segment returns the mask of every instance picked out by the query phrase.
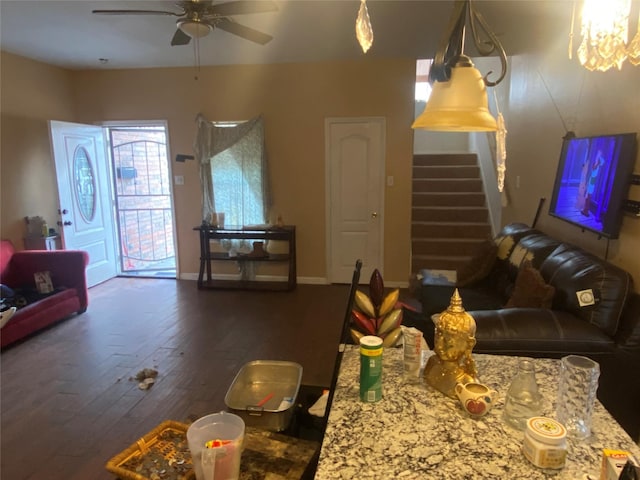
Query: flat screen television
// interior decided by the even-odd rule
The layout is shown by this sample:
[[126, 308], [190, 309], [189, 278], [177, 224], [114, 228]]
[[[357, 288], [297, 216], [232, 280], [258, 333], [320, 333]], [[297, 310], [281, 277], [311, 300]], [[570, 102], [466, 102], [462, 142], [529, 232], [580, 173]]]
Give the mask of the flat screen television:
[[571, 133], [564, 137], [549, 210], [550, 215], [607, 238], [614, 239], [618, 237], [623, 215], [623, 206], [628, 194], [636, 158], [637, 141], [635, 133], [630, 133], [584, 137], [577, 137]]

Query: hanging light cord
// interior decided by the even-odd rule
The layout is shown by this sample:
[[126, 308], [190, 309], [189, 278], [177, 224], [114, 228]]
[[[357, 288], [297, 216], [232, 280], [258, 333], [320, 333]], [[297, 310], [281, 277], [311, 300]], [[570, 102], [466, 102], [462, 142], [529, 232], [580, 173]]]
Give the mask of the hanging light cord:
[[[557, 104], [542, 74], [539, 69], [536, 69], [537, 72], [550, 99], [553, 106], [556, 111], [565, 131], [565, 135], [574, 129], [569, 129]], [[580, 87], [578, 95], [578, 100], [576, 106], [576, 114], [581, 101], [581, 99], [585, 81], [585, 71], [582, 76], [582, 80], [580, 84]]]

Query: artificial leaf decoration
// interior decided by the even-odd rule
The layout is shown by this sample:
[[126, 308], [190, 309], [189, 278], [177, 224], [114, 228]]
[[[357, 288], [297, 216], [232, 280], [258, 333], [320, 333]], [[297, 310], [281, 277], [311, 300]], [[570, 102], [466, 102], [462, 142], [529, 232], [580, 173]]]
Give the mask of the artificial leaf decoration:
[[352, 310], [351, 321], [351, 335], [355, 343], [359, 343], [361, 337], [367, 335], [374, 335], [383, 339], [383, 347], [390, 347], [396, 344], [401, 335], [401, 326], [403, 314], [402, 304], [399, 300], [399, 289], [394, 289], [385, 295], [384, 283], [381, 275], [377, 269], [372, 273], [369, 284], [370, 296], [359, 290], [355, 291], [355, 306]]
[[374, 269], [370, 278], [369, 289], [370, 290], [369, 294], [371, 301], [374, 305], [379, 305], [383, 302], [384, 288], [384, 284], [383, 279], [378, 269]]

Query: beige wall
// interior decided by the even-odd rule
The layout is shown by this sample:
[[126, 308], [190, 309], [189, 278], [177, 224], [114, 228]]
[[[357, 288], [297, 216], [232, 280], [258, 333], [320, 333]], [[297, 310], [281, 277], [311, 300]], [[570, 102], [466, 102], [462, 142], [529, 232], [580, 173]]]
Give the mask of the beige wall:
[[[194, 69], [150, 69], [71, 72], [74, 105], [78, 108], [75, 121], [87, 123], [121, 120], [167, 120], [169, 125], [171, 157], [178, 153], [191, 153], [196, 126], [194, 120], [199, 111], [212, 120], [242, 120], [262, 113], [265, 120], [266, 143], [273, 191], [273, 217], [281, 213], [286, 223], [297, 225], [298, 276], [314, 279], [325, 279], [325, 196], [324, 119], [330, 117], [380, 116], [386, 117], [386, 174], [395, 176], [394, 186], [387, 188], [385, 194], [385, 263], [382, 269], [387, 282], [407, 283], [409, 275], [409, 254], [410, 186], [412, 143], [414, 60], [399, 60], [203, 68], [194, 80]], [[193, 160], [182, 163], [172, 163], [173, 175], [185, 175], [185, 185], [174, 187], [180, 272], [184, 275], [197, 272], [199, 252], [196, 234], [191, 228], [201, 223], [201, 201], [198, 166]]]
[[[262, 114], [265, 119], [265, 132], [273, 185], [274, 215], [282, 214], [286, 222], [298, 225], [298, 275], [307, 278], [325, 278], [325, 256], [324, 117], [351, 116], [385, 116], [387, 121], [386, 144], [386, 175], [393, 175], [396, 183], [385, 191], [385, 282], [406, 282], [409, 274], [410, 242], [410, 208], [414, 65], [413, 59], [382, 60], [341, 63], [293, 64], [202, 68], [196, 81], [194, 69], [151, 69], [71, 72], [2, 54], [2, 236], [20, 241], [23, 215], [44, 214], [50, 223], [57, 203], [45, 121], [50, 118], [88, 122], [115, 120], [168, 120], [171, 154], [192, 152], [196, 113], [201, 112], [212, 120], [239, 120]], [[502, 223], [517, 221], [531, 223], [540, 197], [550, 197], [564, 130], [558, 111], [569, 128], [582, 135], [640, 130], [640, 69], [624, 68], [622, 72], [590, 73], [566, 59], [566, 44], [542, 54], [511, 58], [511, 84], [500, 84], [499, 97], [509, 97], [501, 107], [507, 121], [508, 163], [506, 201]], [[193, 226], [200, 224], [201, 206], [197, 164], [192, 161], [172, 164], [173, 174], [185, 176], [185, 186], [174, 186], [181, 274], [196, 273], [199, 253]], [[632, 273], [637, 286], [640, 282], [640, 257], [636, 253], [640, 238], [640, 218], [625, 218], [620, 239], [610, 243], [609, 259]], [[537, 227], [604, 257], [605, 241], [548, 216], [546, 205]], [[630, 197], [640, 201], [640, 186], [631, 187]], [[516, 175], [521, 177], [521, 188], [515, 189]], [[640, 159], [636, 164], [636, 172], [640, 172]]]
[[47, 119], [73, 120], [74, 114], [70, 72], [2, 52], [0, 60], [1, 80], [0, 167], [1, 184], [0, 237], [10, 239], [18, 249], [23, 248], [23, 239], [25, 232], [24, 216], [42, 216], [50, 226], [55, 226], [59, 218], [57, 212], [57, 189], [53, 164], [51, 159]]
[[[626, 63], [621, 71], [589, 72], [578, 64], [577, 60], [567, 60], [566, 42], [560, 42], [543, 54], [518, 56], [511, 59], [511, 78], [508, 105], [504, 114], [507, 122], [507, 145], [508, 149], [506, 190], [509, 204], [503, 211], [503, 223], [517, 221], [532, 224], [540, 197], [547, 198], [536, 228], [580, 246], [604, 259], [608, 241], [548, 215], [548, 209], [561, 148], [562, 138], [567, 130], [572, 130], [579, 136], [633, 132], [640, 133], [640, 68]], [[640, 217], [625, 216], [619, 239], [609, 241], [608, 259], [631, 273], [634, 278], [635, 290], [640, 290]], [[629, 198], [640, 201], [640, 186], [632, 186], [629, 191]], [[640, 175], [640, 149], [634, 172]], [[520, 176], [520, 189], [516, 188], [516, 176]]]

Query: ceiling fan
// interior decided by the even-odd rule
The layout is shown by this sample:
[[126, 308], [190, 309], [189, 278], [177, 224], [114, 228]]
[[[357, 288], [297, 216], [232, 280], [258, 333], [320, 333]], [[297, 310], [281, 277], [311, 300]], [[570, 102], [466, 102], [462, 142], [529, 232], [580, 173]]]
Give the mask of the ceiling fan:
[[190, 43], [191, 38], [200, 38], [207, 35], [216, 28], [218, 28], [253, 42], [263, 45], [269, 42], [273, 37], [265, 33], [235, 22], [230, 16], [245, 14], [263, 13], [277, 11], [277, 6], [272, 0], [240, 0], [223, 3], [214, 4], [210, 1], [202, 0], [186, 0], [177, 2], [176, 7], [181, 11], [145, 10], [93, 10], [92, 13], [102, 15], [162, 15], [179, 17], [176, 21], [177, 29], [171, 41], [171, 45], [186, 45]]

